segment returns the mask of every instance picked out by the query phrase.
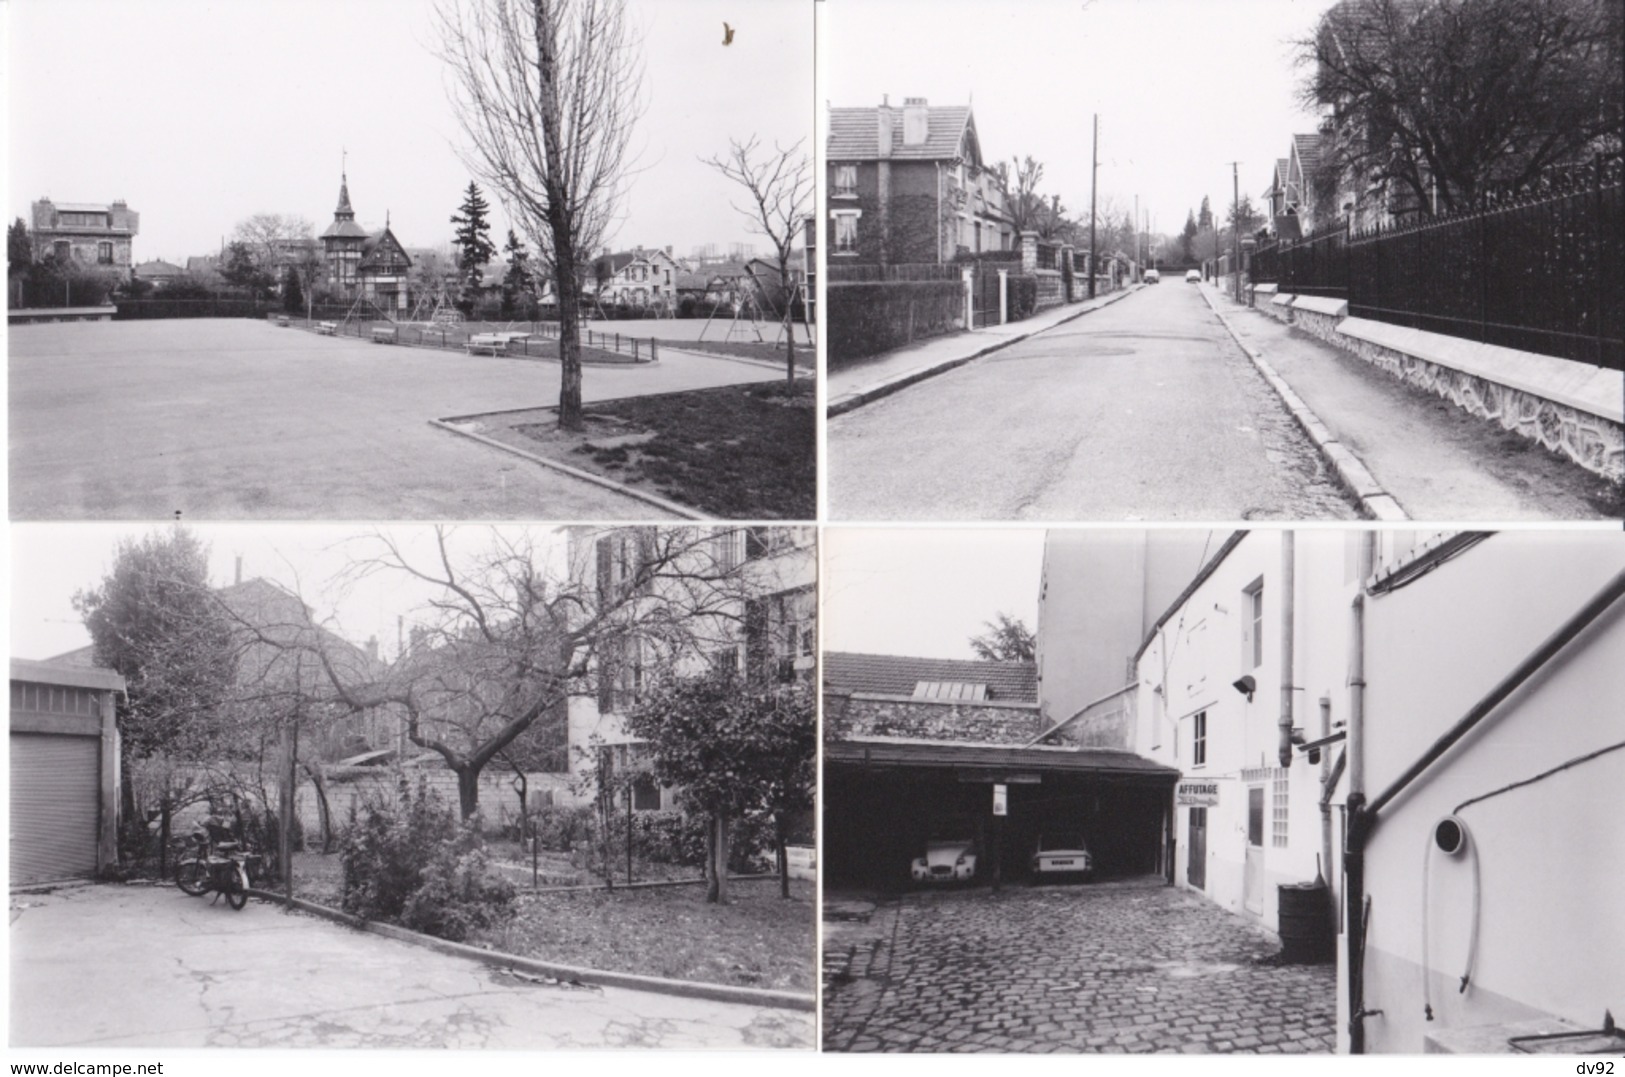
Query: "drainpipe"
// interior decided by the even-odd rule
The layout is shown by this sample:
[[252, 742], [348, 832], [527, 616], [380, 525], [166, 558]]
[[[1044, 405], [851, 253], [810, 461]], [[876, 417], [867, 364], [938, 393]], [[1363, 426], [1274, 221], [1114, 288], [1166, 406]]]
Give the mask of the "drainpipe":
[[1281, 597], [1282, 604], [1281, 639], [1281, 701], [1278, 722], [1278, 758], [1281, 768], [1290, 768], [1293, 753], [1292, 734], [1294, 722], [1294, 699], [1295, 586], [1295, 533], [1287, 530], [1282, 532], [1282, 574]]
[[1367, 531], [1362, 544], [1358, 575], [1360, 589], [1352, 602], [1349, 671], [1349, 713], [1346, 749], [1349, 789], [1346, 806], [1343, 903], [1346, 943], [1344, 970], [1349, 1012], [1350, 1054], [1365, 1054], [1363, 958], [1365, 942], [1364, 904], [1366, 900], [1363, 875], [1366, 820], [1365, 807], [1364, 725], [1365, 707], [1365, 583], [1373, 571], [1376, 533]]
[[[1332, 860], [1331, 798], [1333, 789], [1331, 776], [1330, 745], [1321, 748], [1319, 811], [1321, 816], [1321, 868], [1318, 881], [1325, 883], [1329, 877]], [[1324, 695], [1319, 698], [1319, 713], [1320, 717], [1317, 738], [1324, 741], [1331, 734], [1331, 721], [1330, 717], [1331, 699]]]

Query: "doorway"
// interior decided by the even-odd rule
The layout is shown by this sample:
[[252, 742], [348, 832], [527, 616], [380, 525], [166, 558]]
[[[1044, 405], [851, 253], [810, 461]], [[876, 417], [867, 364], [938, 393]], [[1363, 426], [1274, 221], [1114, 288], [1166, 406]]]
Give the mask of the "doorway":
[[1192, 887], [1205, 890], [1206, 834], [1207, 824], [1207, 807], [1189, 807], [1187, 880]]
[[1247, 843], [1245, 852], [1243, 904], [1246, 911], [1256, 916], [1262, 916], [1263, 902], [1263, 850], [1262, 845], [1264, 826], [1264, 786], [1249, 786], [1248, 791]]

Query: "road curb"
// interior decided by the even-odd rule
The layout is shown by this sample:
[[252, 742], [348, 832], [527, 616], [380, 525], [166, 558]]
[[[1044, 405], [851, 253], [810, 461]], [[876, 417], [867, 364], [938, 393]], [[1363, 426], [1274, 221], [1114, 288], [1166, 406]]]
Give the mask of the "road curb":
[[366, 921], [346, 913], [302, 899], [250, 887], [248, 894], [289, 906], [355, 929], [415, 945], [444, 954], [472, 960], [493, 968], [510, 968], [561, 980], [707, 1000], [811, 1012], [816, 1012], [816, 998], [812, 995], [661, 978], [578, 967], [482, 949], [421, 934], [395, 925]]
[[662, 509], [684, 519], [708, 521], [713, 518], [695, 510], [652, 494], [637, 490], [618, 482], [509, 445], [477, 433], [459, 428], [448, 419], [430, 419], [430, 425], [488, 446], [560, 473], [627, 496]]
[[929, 378], [951, 370], [1002, 349], [1022, 342], [1040, 333], [1045, 332], [1117, 302], [1138, 290], [1131, 287], [1112, 294], [1093, 306], [1073, 312], [1049, 325], [988, 345], [972, 354], [947, 360], [935, 365], [900, 375], [866, 389], [851, 392], [829, 402], [826, 408], [826, 418], [833, 418], [851, 411]]
[[1273, 389], [1342, 485], [1356, 501], [1365, 518], [1385, 523], [1404, 522], [1411, 519], [1393, 495], [1387, 491], [1353, 451], [1339, 441], [1331, 429], [1271, 366], [1262, 353], [1245, 342], [1205, 288], [1200, 288], [1204, 300], [1235, 342]]

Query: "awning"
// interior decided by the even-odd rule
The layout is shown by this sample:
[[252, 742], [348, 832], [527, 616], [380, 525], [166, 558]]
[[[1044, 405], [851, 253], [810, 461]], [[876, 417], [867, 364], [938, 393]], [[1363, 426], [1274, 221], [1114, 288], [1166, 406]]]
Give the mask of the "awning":
[[1044, 773], [1135, 778], [1172, 786], [1180, 777], [1180, 771], [1123, 750], [1091, 748], [1067, 749], [925, 742], [839, 741], [825, 743], [823, 753], [825, 764], [877, 768], [953, 770], [971, 779], [985, 773], [992, 781], [995, 774]]

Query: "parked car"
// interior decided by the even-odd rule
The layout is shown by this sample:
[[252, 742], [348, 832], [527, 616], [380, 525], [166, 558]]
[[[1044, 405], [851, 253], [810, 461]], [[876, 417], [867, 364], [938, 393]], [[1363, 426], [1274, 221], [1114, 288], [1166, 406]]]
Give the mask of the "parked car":
[[914, 860], [911, 866], [911, 875], [915, 883], [939, 883], [968, 882], [974, 877], [976, 868], [975, 840], [967, 837], [933, 837], [927, 841], [925, 855]]
[[1038, 879], [1060, 875], [1085, 878], [1092, 874], [1093, 868], [1092, 856], [1081, 834], [1067, 831], [1041, 833], [1037, 840], [1035, 851], [1031, 859], [1032, 873]]
[[1201, 282], [1201, 273], [1196, 269], [1187, 269], [1185, 276], [1186, 282]]
[[1160, 274], [1158, 270], [1154, 269], [1148, 269], [1144, 271], [1143, 280], [1145, 284], [1155, 284], [1160, 282]]

